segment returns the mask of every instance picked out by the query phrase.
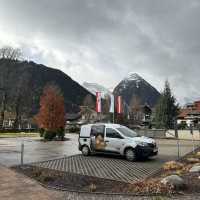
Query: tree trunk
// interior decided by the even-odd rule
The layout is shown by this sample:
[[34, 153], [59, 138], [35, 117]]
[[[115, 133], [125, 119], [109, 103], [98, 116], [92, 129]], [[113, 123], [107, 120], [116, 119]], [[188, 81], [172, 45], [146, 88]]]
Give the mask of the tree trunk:
[[3, 125], [5, 117], [5, 113], [6, 101], [6, 95], [5, 91], [3, 91], [3, 95], [1, 109], [2, 107], [1, 113], [0, 128], [2, 130], [4, 128]]
[[14, 129], [18, 129], [19, 127], [20, 117], [21, 119], [20, 113], [20, 109], [19, 111], [20, 107], [20, 97], [18, 97], [15, 107], [15, 111], [16, 117], [15, 115]]

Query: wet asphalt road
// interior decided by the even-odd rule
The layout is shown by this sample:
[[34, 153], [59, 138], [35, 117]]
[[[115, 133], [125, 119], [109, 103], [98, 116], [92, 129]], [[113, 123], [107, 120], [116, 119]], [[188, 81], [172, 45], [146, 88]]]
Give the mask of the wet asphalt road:
[[78, 149], [78, 135], [72, 134], [67, 134], [66, 137], [70, 140], [64, 141], [60, 141], [44, 142], [39, 140], [41, 139], [37, 138], [38, 139], [32, 138], [33, 139], [27, 138], [12, 138], [0, 139], [0, 164], [2, 164], [8, 166], [16, 165], [20, 164], [21, 160], [21, 146], [22, 140], [24, 143], [24, 163], [28, 163], [32, 162], [41, 161], [57, 158], [61, 157], [65, 155], [68, 156], [77, 154], [81, 153]]
[[[57, 158], [65, 156], [63, 155], [69, 156], [78, 154], [82, 153], [78, 149], [78, 135], [74, 134], [66, 134], [66, 136], [69, 140], [65, 141], [61, 141], [43, 142], [38, 139], [40, 138], [35, 139], [25, 138], [8, 138], [0, 139], [0, 164], [7, 166], [17, 165], [20, 164], [21, 154], [21, 142], [24, 141], [24, 163], [28, 163], [41, 161], [54, 159]], [[159, 155], [154, 158], [155, 162], [162, 163], [169, 160], [176, 159], [177, 157], [177, 141], [173, 140], [159, 139], [157, 141], [159, 149]], [[193, 149], [192, 141], [180, 141], [180, 155], [182, 156], [189, 152]], [[195, 141], [195, 147], [200, 144], [200, 141]]]

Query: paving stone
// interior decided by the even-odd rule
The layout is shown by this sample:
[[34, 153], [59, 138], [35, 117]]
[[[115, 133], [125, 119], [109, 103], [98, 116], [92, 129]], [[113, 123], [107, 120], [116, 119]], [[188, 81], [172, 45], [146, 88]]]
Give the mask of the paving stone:
[[44, 200], [54, 200], [63, 199], [63, 194], [59, 192], [55, 191], [48, 190], [39, 185], [37, 182], [24, 176], [13, 171], [7, 168], [0, 165], [0, 199], [3, 200], [35, 200], [39, 199]]

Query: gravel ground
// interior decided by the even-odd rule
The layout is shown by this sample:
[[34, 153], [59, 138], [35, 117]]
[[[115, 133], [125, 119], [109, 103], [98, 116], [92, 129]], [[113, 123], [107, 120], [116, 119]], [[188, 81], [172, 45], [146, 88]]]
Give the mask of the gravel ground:
[[200, 194], [188, 195], [184, 195], [166, 198], [165, 196], [164, 198], [141, 196], [130, 196], [114, 195], [110, 195], [86, 193], [69, 192], [65, 192], [47, 189], [41, 186], [35, 181], [27, 177], [17, 173], [12, 170], [5, 168], [7, 167], [0, 166], [0, 199], [3, 200], [31, 200], [35, 199], [48, 200], [123, 200], [160, 200], [167, 200], [171, 199], [180, 200], [188, 200], [192, 199], [199, 200], [200, 198]]
[[199, 200], [200, 198], [200, 194], [188, 195], [184, 195], [169, 197], [151, 196], [129, 196], [111, 195], [93, 194], [80, 193], [70, 192], [66, 192], [63, 197], [63, 200], [168, 200], [172, 199], [177, 200]]

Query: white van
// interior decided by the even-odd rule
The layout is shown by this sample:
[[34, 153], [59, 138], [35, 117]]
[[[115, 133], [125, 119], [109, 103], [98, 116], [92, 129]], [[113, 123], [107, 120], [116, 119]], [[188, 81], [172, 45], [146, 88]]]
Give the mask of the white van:
[[141, 138], [138, 134], [132, 130], [124, 126], [117, 124], [88, 124], [81, 127], [79, 138], [79, 150], [83, 152], [81, 153], [86, 156], [90, 155], [90, 153], [100, 152], [107, 153], [113, 153], [120, 154], [126, 157], [127, 160], [132, 161], [138, 158], [147, 158], [158, 154], [158, 149], [155, 140], [142, 136]]

